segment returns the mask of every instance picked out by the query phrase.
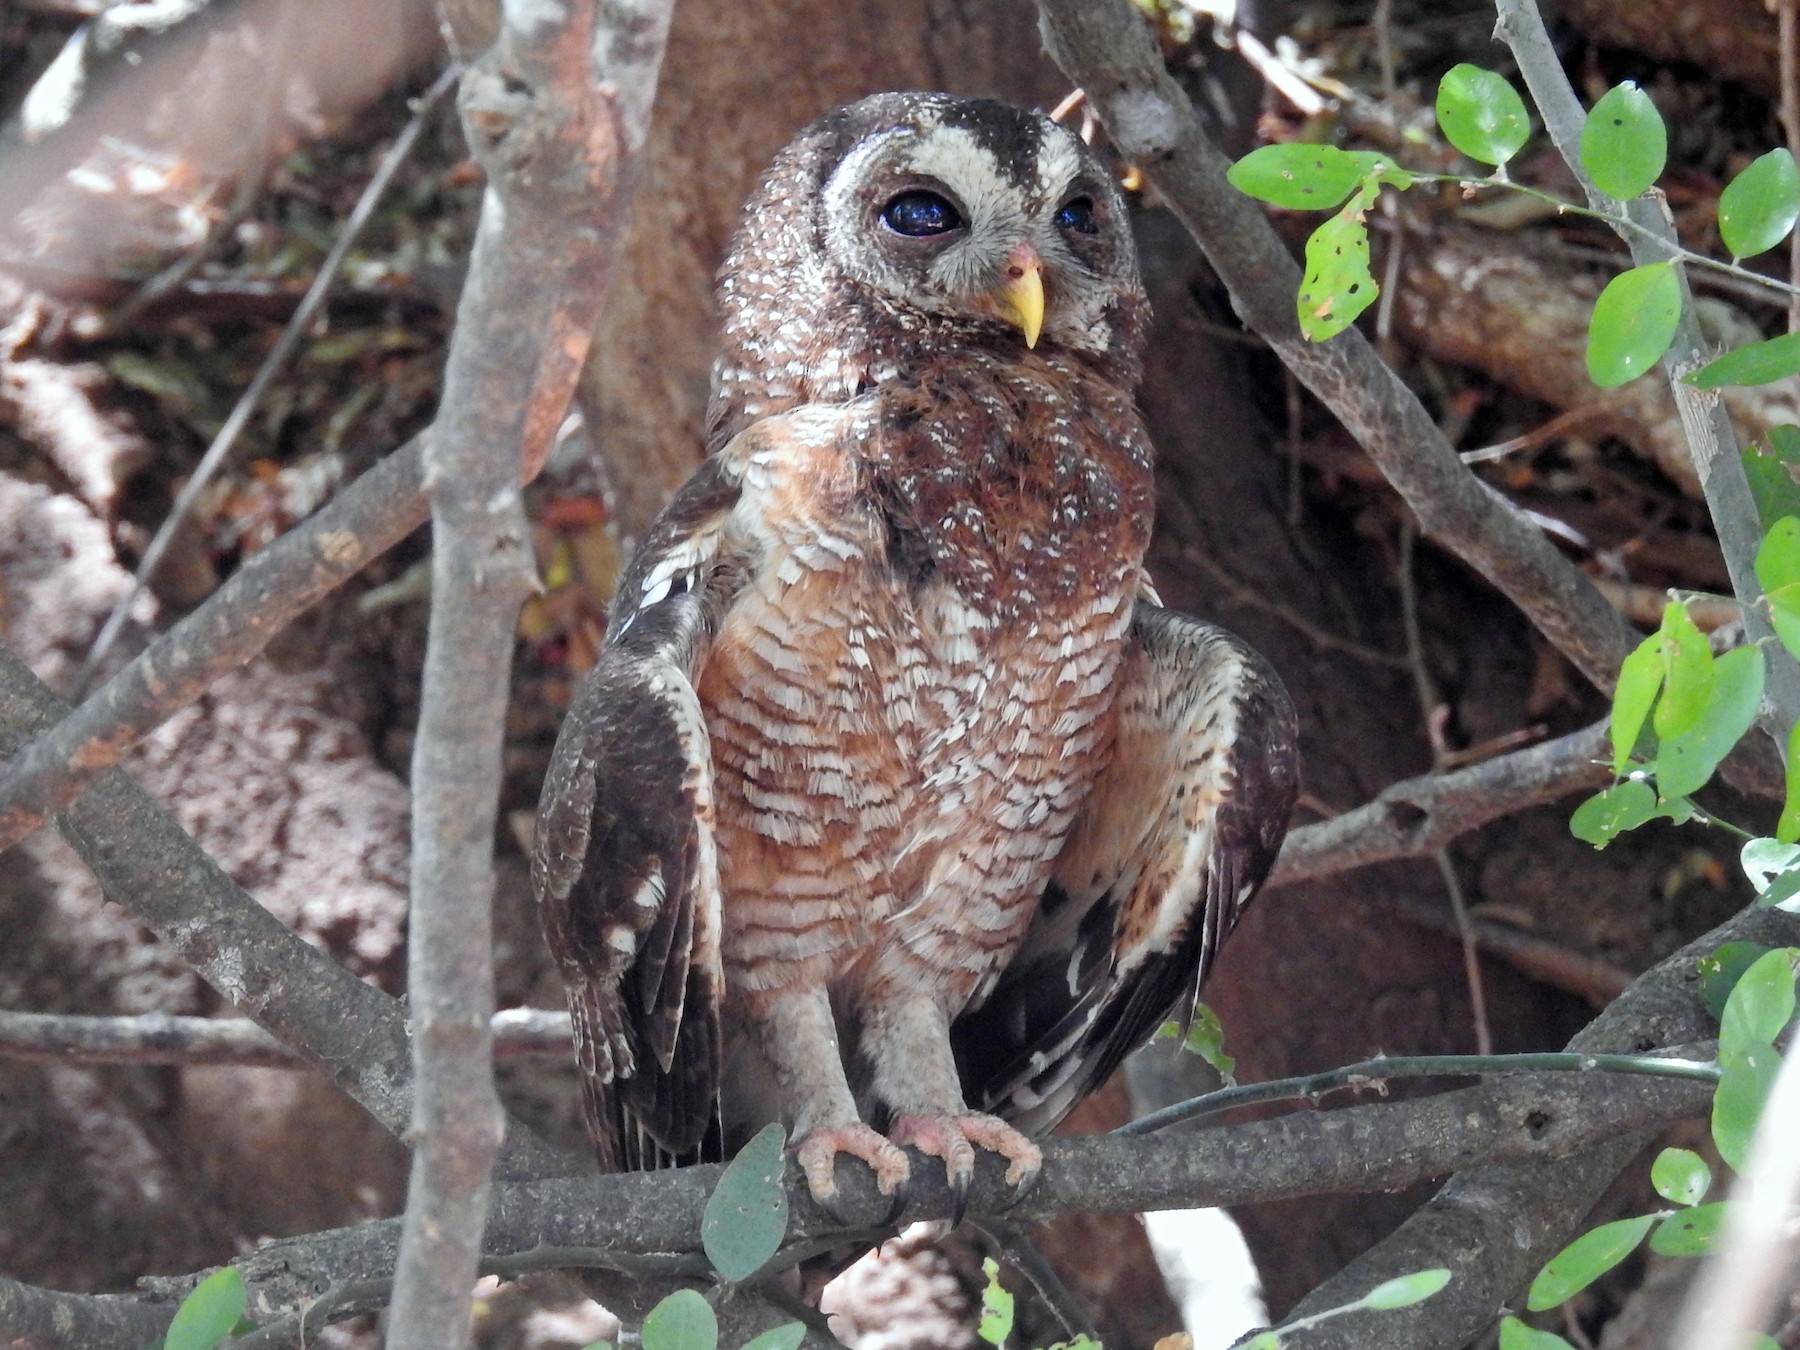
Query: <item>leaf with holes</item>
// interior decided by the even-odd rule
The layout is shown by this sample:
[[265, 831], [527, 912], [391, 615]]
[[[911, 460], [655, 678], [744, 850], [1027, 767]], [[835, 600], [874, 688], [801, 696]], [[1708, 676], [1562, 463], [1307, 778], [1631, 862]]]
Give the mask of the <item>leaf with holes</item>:
[[703, 1296], [691, 1289], [680, 1289], [661, 1300], [645, 1318], [641, 1333], [642, 1350], [716, 1350], [718, 1335], [716, 1315]]
[[1661, 176], [1666, 160], [1668, 132], [1651, 98], [1634, 82], [1626, 81], [1609, 90], [1595, 105], [1584, 123], [1579, 142], [1579, 157], [1591, 180], [1607, 195], [1623, 202], [1639, 196]]
[[223, 1343], [237, 1328], [245, 1313], [245, 1287], [241, 1274], [235, 1267], [225, 1266], [203, 1279], [180, 1304], [162, 1342], [165, 1350], [212, 1350]]
[[1586, 358], [1590, 378], [1601, 388], [1615, 388], [1647, 372], [1663, 356], [1673, 339], [1681, 312], [1680, 281], [1671, 263], [1653, 263], [1627, 270], [1608, 283], [1597, 299], [1590, 323]]
[[1652, 1164], [1651, 1177], [1653, 1186], [1660, 1195], [1678, 1205], [1695, 1206], [1703, 1199], [1712, 1182], [1710, 1168], [1698, 1154], [1684, 1148], [1670, 1147], [1662, 1150]]
[[1725, 1211], [1725, 1202], [1716, 1202], [1685, 1209], [1664, 1219], [1650, 1237], [1650, 1247], [1653, 1252], [1666, 1256], [1701, 1256], [1710, 1254]]
[[1412, 186], [1415, 180], [1413, 174], [1396, 164], [1391, 156], [1372, 151], [1348, 151], [1351, 158], [1356, 161], [1363, 176], [1378, 185], [1389, 186], [1404, 190]]
[[1003, 1347], [1013, 1330], [1015, 1311], [1015, 1296], [1000, 1284], [998, 1264], [991, 1258], [986, 1258], [982, 1266], [986, 1281], [982, 1296], [982, 1311], [977, 1333], [980, 1339], [996, 1347]]
[[1639, 1246], [1655, 1219], [1654, 1215], [1620, 1220], [1598, 1226], [1574, 1240], [1548, 1263], [1533, 1282], [1528, 1293], [1527, 1306], [1531, 1311], [1540, 1311], [1555, 1306], [1584, 1288], [1625, 1259]]
[[1800, 333], [1791, 333], [1733, 349], [1685, 376], [1684, 380], [1698, 388], [1708, 390], [1729, 386], [1747, 387], [1767, 384], [1800, 372]]
[[1362, 1297], [1354, 1306], [1374, 1310], [1390, 1310], [1416, 1305], [1434, 1296], [1448, 1284], [1451, 1278], [1451, 1271], [1446, 1268], [1430, 1268], [1387, 1280]]
[[1464, 62], [1447, 72], [1440, 83], [1436, 100], [1436, 114], [1445, 136], [1458, 151], [1480, 162], [1497, 166], [1503, 165], [1517, 154], [1530, 136], [1530, 122], [1523, 100], [1507, 80], [1493, 72]]
[[1233, 164], [1227, 172], [1227, 181], [1247, 195], [1285, 209], [1333, 209], [1344, 201], [1365, 175], [1365, 167], [1354, 155], [1330, 145], [1294, 143], [1260, 147]]
[[1508, 1316], [1502, 1320], [1499, 1339], [1499, 1350], [1576, 1350], [1567, 1340], [1554, 1333], [1534, 1328], [1514, 1317]]
[[760, 1270], [778, 1250], [786, 1232], [789, 1217], [787, 1197], [783, 1182], [785, 1172], [784, 1133], [780, 1124], [768, 1125], [749, 1141], [726, 1168], [704, 1208], [701, 1235], [706, 1255], [724, 1279], [738, 1284]]
[[1658, 792], [1665, 797], [1690, 796], [1710, 779], [1717, 766], [1750, 728], [1760, 709], [1766, 675], [1764, 656], [1759, 648], [1752, 646], [1732, 650], [1714, 660], [1714, 684], [1698, 725], [1690, 731], [1661, 743], [1654, 764]]
[[1753, 256], [1776, 246], [1789, 234], [1800, 215], [1800, 172], [1789, 149], [1777, 148], [1759, 157], [1732, 179], [1720, 196], [1718, 214], [1720, 238], [1735, 260]]
[[1373, 302], [1379, 292], [1370, 269], [1370, 247], [1364, 214], [1374, 195], [1374, 188], [1365, 185], [1338, 213], [1319, 226], [1308, 239], [1305, 251], [1305, 272], [1297, 298], [1297, 312], [1302, 333], [1311, 340], [1320, 343], [1342, 332]]
[[1602, 849], [1621, 833], [1638, 827], [1655, 817], [1657, 808], [1656, 792], [1647, 783], [1639, 780], [1629, 780], [1606, 789], [1583, 802], [1571, 815], [1570, 830], [1575, 837]]

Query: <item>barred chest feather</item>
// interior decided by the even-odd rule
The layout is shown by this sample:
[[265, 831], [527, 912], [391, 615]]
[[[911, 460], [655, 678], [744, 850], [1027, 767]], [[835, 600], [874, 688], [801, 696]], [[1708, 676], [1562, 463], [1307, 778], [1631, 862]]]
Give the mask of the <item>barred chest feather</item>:
[[1028, 922], [1070, 824], [1110, 751], [1113, 692], [1152, 514], [1150, 453], [1133, 408], [1115, 389], [1042, 361], [962, 359], [798, 421], [795, 436], [744, 463], [739, 530], [759, 545], [745, 589], [727, 616], [700, 684], [716, 772], [728, 987], [744, 998], [814, 980], [842, 988], [900, 978], [938, 984], [951, 1011], [979, 997]]

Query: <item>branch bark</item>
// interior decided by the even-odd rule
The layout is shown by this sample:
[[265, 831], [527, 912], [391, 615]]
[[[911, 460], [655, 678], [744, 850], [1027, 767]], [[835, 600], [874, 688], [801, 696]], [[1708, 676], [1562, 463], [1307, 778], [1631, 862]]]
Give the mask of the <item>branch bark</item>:
[[[466, 135], [490, 179], [449, 354], [442, 403], [426, 453], [426, 487], [433, 508], [433, 591], [420, 718], [412, 771], [413, 825], [409, 990], [414, 1015], [415, 1149], [396, 1274], [389, 1344], [395, 1350], [430, 1350], [466, 1340], [493, 1165], [504, 1127], [491, 1067], [493, 846], [501, 778], [506, 703], [519, 608], [537, 582], [519, 486], [520, 462], [541, 463], [570, 400], [600, 312], [609, 259], [593, 245], [617, 236], [627, 159], [643, 144], [670, 17], [670, 0], [589, 1], [562, 7], [504, 6], [500, 40], [464, 77], [460, 99]], [[569, 247], [571, 222], [586, 222], [584, 247]]]

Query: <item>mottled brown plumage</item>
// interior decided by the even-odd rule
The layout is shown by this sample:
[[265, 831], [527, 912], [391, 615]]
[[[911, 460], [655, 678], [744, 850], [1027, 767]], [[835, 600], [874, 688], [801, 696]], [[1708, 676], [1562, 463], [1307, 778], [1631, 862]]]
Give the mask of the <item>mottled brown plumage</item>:
[[1296, 788], [1292, 709], [1267, 666], [1224, 632], [1162, 611], [1142, 570], [1153, 507], [1151, 449], [1132, 400], [1147, 317], [1122, 198], [1085, 145], [1037, 113], [936, 95], [882, 95], [823, 118], [780, 155], [753, 199], [720, 281], [725, 327], [704, 467], [658, 519], [623, 578], [603, 653], [566, 721], [543, 792], [533, 872], [547, 933], [568, 980], [596, 1149], [609, 1168], [717, 1150], [769, 1118], [787, 1122], [815, 1194], [828, 1201], [840, 1152], [867, 1160], [884, 1192], [898, 1192], [909, 1164], [889, 1136], [937, 1156], [964, 1186], [978, 1145], [1004, 1153], [1019, 1184], [1039, 1165], [1029, 1134], [1049, 1128], [1167, 1016], [1191, 1001], [1218, 944], [1274, 859]]

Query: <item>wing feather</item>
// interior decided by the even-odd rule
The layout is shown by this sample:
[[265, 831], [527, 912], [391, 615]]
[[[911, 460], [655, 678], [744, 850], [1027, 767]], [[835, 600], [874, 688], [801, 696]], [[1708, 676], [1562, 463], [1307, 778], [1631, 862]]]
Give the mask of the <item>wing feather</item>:
[[1175, 614], [1144, 598], [1137, 605], [1115, 705], [1116, 741], [1113, 756], [1075, 823], [1027, 936], [986, 1002], [952, 1027], [969, 1097], [1033, 1134], [1048, 1130], [1174, 1012], [1187, 1017], [1221, 944], [1275, 860], [1299, 786], [1295, 712], [1277, 677], [1260, 657], [1224, 630]]
[[695, 1151], [714, 1124], [721, 1065], [720, 883], [714, 838], [711, 752], [694, 684], [742, 573], [726, 541], [739, 490], [732, 461], [720, 455], [709, 461], [659, 518], [623, 576], [600, 659], [581, 687], [560, 732], [539, 805], [532, 875], [543, 927], [567, 982], [584, 1085], [584, 1105], [601, 1165], [610, 1170], [642, 1160], [647, 1145], [678, 1155]]

